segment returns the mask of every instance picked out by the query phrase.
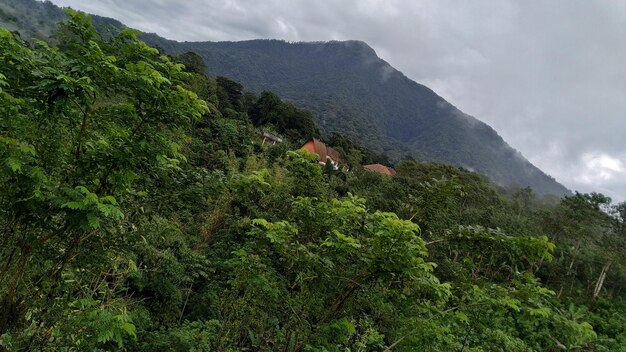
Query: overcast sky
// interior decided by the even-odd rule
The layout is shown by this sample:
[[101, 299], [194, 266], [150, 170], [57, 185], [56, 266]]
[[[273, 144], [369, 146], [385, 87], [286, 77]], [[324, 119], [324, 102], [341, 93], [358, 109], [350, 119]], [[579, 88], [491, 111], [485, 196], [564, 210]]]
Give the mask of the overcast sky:
[[51, 0], [56, 4], [118, 19], [129, 26], [180, 41], [211, 41], [274, 38], [292, 41], [308, 41], [356, 39], [365, 41], [385, 60], [414, 80], [426, 85], [465, 112], [471, 114], [494, 127], [510, 145], [519, 150], [533, 163], [569, 188], [585, 192], [598, 191], [622, 202], [626, 197], [626, 1], [580, 0], [496, 0], [463, 1], [459, 0], [262, 0]]

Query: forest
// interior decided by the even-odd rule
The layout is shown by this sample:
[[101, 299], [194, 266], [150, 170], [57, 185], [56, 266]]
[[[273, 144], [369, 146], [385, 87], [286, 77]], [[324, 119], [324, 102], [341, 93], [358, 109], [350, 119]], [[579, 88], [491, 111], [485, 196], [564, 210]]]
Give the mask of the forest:
[[[0, 28], [0, 351], [626, 351], [626, 259], [623, 254], [626, 235], [626, 203], [615, 204], [601, 193], [539, 198], [530, 188], [501, 188], [475, 173], [454, 166], [404, 159], [393, 165], [398, 173], [392, 177], [362, 170], [365, 163], [390, 163], [388, 158], [340, 134], [321, 134], [310, 112], [271, 92], [251, 93], [232, 78], [207, 76], [203, 59], [193, 52], [169, 56], [137, 39], [138, 32], [127, 28], [102, 37], [86, 14], [67, 9], [67, 18], [58, 26], [50, 42], [21, 39], [18, 33]], [[316, 155], [297, 150], [310, 137], [321, 138], [341, 153], [350, 170], [319, 166]], [[263, 131], [282, 137], [283, 143], [264, 143]]]

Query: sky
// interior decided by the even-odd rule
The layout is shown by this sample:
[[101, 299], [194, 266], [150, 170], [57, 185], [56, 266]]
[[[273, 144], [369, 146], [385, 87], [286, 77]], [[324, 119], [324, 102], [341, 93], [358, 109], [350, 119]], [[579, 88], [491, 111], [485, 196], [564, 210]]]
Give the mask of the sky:
[[617, 201], [626, 201], [626, 1], [612, 0], [477, 0], [471, 1], [451, 0], [152, 0], [51, 0], [55, 4], [117, 19], [131, 27], [179, 41], [214, 41], [270, 38], [291, 41], [361, 40], [373, 47], [379, 56], [410, 78], [429, 87], [461, 110], [491, 125], [505, 140], [533, 163], [572, 190], [601, 192]]

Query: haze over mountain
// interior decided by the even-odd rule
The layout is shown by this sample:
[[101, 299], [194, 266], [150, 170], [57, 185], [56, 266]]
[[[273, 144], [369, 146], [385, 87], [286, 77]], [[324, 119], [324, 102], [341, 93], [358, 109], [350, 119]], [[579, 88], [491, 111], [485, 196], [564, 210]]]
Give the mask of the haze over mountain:
[[[174, 42], [152, 34], [142, 36], [149, 44], [158, 46], [173, 54], [194, 51], [203, 57], [207, 65], [209, 74], [226, 76], [240, 81], [248, 88], [258, 93], [268, 88], [312, 111], [321, 129], [327, 132], [337, 131], [351, 135], [375, 151], [384, 152], [395, 161], [405, 157], [451, 163], [483, 174], [502, 186], [531, 187], [539, 194], [567, 194], [568, 190], [533, 165], [509, 145], [488, 125], [460, 111], [428, 88], [409, 79], [377, 56], [373, 49], [365, 43], [357, 41], [340, 41], [305, 43], [291, 43], [274, 40], [257, 40], [238, 42]], [[31, 21], [12, 25], [21, 31], [45, 35], [40, 29], [45, 21], [57, 20], [60, 12], [50, 4], [8, 1], [17, 11], [37, 5], [40, 9], [31, 13]], [[10, 11], [4, 9], [2, 22], [12, 22]], [[37, 16], [43, 16], [38, 21], [33, 20]]]

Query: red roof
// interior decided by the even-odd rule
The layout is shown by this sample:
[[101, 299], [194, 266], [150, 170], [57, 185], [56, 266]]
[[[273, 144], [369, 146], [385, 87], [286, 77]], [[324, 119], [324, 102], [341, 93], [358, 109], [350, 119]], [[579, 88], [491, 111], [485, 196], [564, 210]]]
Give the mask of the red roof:
[[312, 138], [304, 144], [300, 149], [302, 150], [306, 150], [314, 154], [318, 154], [320, 158], [320, 162], [325, 163], [326, 159], [330, 159], [335, 162], [339, 163], [343, 163], [343, 160], [338, 152], [324, 143], [315, 138]]
[[396, 173], [395, 169], [379, 164], [370, 164], [368, 165], [364, 165], [364, 169], [366, 170], [375, 172], [386, 175], [391, 176], [395, 175]]

